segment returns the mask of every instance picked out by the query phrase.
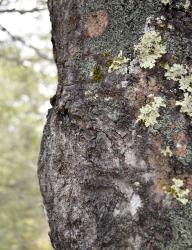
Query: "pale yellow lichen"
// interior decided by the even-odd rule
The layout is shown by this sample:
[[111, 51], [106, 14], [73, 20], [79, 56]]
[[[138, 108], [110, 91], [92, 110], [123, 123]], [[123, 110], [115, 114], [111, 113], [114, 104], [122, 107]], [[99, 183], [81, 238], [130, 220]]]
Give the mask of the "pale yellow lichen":
[[141, 107], [140, 112], [140, 114], [138, 118], [144, 122], [146, 127], [148, 127], [157, 123], [157, 119], [160, 115], [159, 112], [159, 108], [162, 107], [166, 107], [166, 105], [164, 99], [161, 97], [154, 97], [154, 101], [150, 104], [144, 105], [146, 106]]
[[110, 73], [117, 70], [121, 69], [126, 63], [127, 65], [127, 63], [130, 59], [123, 56], [123, 54], [122, 49], [119, 54], [115, 57], [114, 57], [112, 62], [110, 66], [109, 67], [108, 72]]
[[140, 186], [140, 182], [137, 181], [132, 184], [136, 187], [139, 187]]
[[188, 75], [184, 77], [180, 77], [182, 78], [179, 80], [180, 85], [179, 86], [180, 89], [184, 91], [182, 92], [188, 92], [192, 93], [192, 75]]
[[186, 0], [185, 4], [183, 6], [186, 12], [187, 10], [188, 12], [191, 2], [190, 4], [190, 0]]
[[181, 77], [187, 74], [187, 70], [186, 69], [183, 65], [179, 64], [173, 64], [173, 66], [169, 68], [165, 74], [165, 75], [169, 81], [170, 80], [178, 81], [182, 78]]
[[165, 5], [171, 4], [170, 0], [161, 0], [161, 3]]
[[155, 66], [156, 60], [162, 57], [162, 55], [166, 53], [166, 46], [162, 44], [162, 39], [160, 33], [155, 31], [148, 31], [150, 32], [146, 32], [142, 38], [140, 40], [139, 44], [134, 46], [135, 51], [137, 52], [139, 61], [141, 67], [146, 68], [152, 68]]
[[165, 77], [166, 75], [167, 79], [177, 81], [179, 82], [179, 89], [181, 89], [184, 93], [184, 99], [181, 101], [177, 101], [176, 104], [177, 106], [181, 106], [181, 112], [184, 113], [188, 114], [191, 118], [192, 116], [192, 76], [188, 71], [188, 70], [187, 66], [184, 66], [180, 64], [175, 64], [170, 68], [169, 68], [165, 74]]
[[174, 155], [173, 154], [170, 148], [170, 146], [166, 146], [166, 148], [162, 150], [161, 151], [161, 152], [165, 157], [168, 156], [170, 157]]
[[172, 24], [168, 24], [167, 27], [168, 29], [173, 30], [174, 30], [174, 26]]
[[163, 190], [168, 194], [171, 196], [172, 196], [182, 203], [184, 205], [186, 205], [188, 202], [188, 195], [190, 191], [188, 190], [190, 189], [184, 189], [184, 184], [183, 180], [174, 178], [172, 180], [173, 183], [174, 184], [169, 187], [163, 187]]
[[177, 100], [176, 105], [181, 106], [181, 112], [184, 113], [188, 114], [191, 118], [192, 116], [192, 95], [188, 93], [184, 93], [184, 99], [182, 101], [178, 101]]

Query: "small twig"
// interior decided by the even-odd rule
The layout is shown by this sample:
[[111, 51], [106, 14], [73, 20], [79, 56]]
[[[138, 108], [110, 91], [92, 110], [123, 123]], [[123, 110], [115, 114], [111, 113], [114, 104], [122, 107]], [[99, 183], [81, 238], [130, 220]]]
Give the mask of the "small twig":
[[44, 11], [48, 9], [45, 8], [34, 8], [30, 10], [26, 10], [12, 9], [0, 9], [0, 13], [18, 13], [22, 15], [27, 13], [31, 13]]
[[26, 43], [21, 37], [17, 36], [14, 35], [9, 32], [5, 27], [0, 24], [0, 30], [3, 30], [1, 31], [6, 32], [13, 41], [18, 41], [24, 45], [25, 46], [29, 48], [34, 50], [37, 55], [44, 59], [49, 61], [53, 61], [53, 60], [40, 52], [39, 49], [38, 49], [35, 47]]

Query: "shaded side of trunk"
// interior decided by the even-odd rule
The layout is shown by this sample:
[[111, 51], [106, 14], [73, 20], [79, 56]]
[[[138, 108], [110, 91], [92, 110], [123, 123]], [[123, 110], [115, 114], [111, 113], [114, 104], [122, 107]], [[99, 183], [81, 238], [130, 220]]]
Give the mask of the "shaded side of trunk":
[[[176, 195], [170, 192], [173, 178], [184, 181], [184, 188], [190, 188], [192, 158], [191, 143], [191, 122], [190, 117], [180, 111], [174, 102], [184, 95], [175, 81], [168, 81], [165, 77], [165, 68], [175, 63], [191, 65], [192, 48], [191, 39], [191, 16], [189, 10], [184, 9], [182, 1], [177, 1], [170, 6], [164, 6], [161, 1], [117, 0], [49, 0], [48, 3], [52, 25], [52, 38], [54, 54], [58, 72], [58, 88], [47, 117], [47, 123], [44, 130], [39, 161], [38, 175], [40, 182], [40, 186], [48, 216], [50, 228], [50, 237], [53, 247], [58, 250], [69, 249], [95, 250], [104, 249], [112, 250], [121, 249], [176, 249], [180, 250], [189, 249], [192, 245], [192, 209], [189, 201], [185, 206], [177, 199]], [[134, 45], [138, 44], [140, 37], [152, 28], [160, 33], [167, 48], [167, 53], [157, 61], [155, 66], [151, 69], [141, 69], [134, 53]], [[138, 120], [140, 108], [149, 103], [152, 96], [160, 96], [166, 100], [166, 108], [161, 110], [155, 127], [146, 128], [142, 122]], [[122, 49], [124, 57], [130, 57], [131, 62], [128, 72], [126, 68], [109, 72], [109, 67]], [[172, 153], [167, 154], [169, 147]], [[190, 202], [190, 194], [186, 197]]]

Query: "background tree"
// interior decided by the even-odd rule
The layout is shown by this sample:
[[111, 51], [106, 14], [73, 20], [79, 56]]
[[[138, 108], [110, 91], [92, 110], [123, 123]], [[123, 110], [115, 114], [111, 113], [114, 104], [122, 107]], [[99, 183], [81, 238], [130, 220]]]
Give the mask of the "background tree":
[[86, 0], [49, 0], [48, 4], [52, 23], [52, 38], [54, 53], [58, 71], [58, 85], [56, 95], [52, 103], [53, 107], [49, 112], [43, 136], [38, 169], [41, 190], [48, 215], [50, 228], [50, 236], [54, 249], [60, 250], [67, 249], [166, 249], [191, 249], [192, 245], [191, 169], [192, 164], [191, 137], [191, 60], [192, 45], [191, 40], [191, 5], [189, 1], [152, 1]]
[[[1, 244], [0, 249], [5, 250], [47, 250], [51, 248], [47, 234], [47, 226], [45, 218], [36, 175], [36, 165], [42, 127], [48, 100], [52, 92], [55, 80], [55, 72], [52, 66], [52, 58], [46, 26], [40, 36], [37, 31], [35, 35], [35, 21], [38, 17], [39, 22], [44, 23], [43, 20], [45, 13], [42, 12], [46, 7], [45, 3], [36, 2], [37, 6], [32, 7], [32, 9], [26, 8], [26, 0], [22, 6], [22, 1], [0, 1], [0, 27], [1, 31], [0, 46], [0, 79], [1, 83], [0, 104], [0, 114], [1, 118], [0, 127], [0, 136], [1, 140], [0, 149], [0, 173], [1, 177], [0, 190], [0, 222], [1, 226], [0, 231], [0, 240]], [[29, 27], [32, 23], [33, 28], [24, 33], [17, 31], [19, 21], [25, 23], [27, 18]], [[30, 7], [33, 1], [27, 2]], [[12, 20], [11, 25], [8, 19]], [[24, 13], [29, 16], [24, 16]]]

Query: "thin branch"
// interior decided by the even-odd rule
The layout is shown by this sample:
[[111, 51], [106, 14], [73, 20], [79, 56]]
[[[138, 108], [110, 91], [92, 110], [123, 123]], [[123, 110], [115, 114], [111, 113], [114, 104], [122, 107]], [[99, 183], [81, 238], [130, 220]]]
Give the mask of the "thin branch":
[[25, 40], [24, 41], [21, 37], [17, 36], [14, 35], [9, 32], [5, 27], [0, 24], [0, 30], [2, 30], [2, 31], [7, 33], [12, 40], [13, 41], [18, 41], [24, 45], [25, 46], [31, 49], [33, 49], [38, 56], [44, 59], [52, 62], [53, 60], [45, 55], [46, 54], [43, 54], [35, 47], [26, 43]]
[[39, 12], [47, 10], [46, 8], [34, 8], [30, 10], [26, 10], [12, 9], [7, 9], [1, 10], [0, 8], [0, 13], [18, 13], [22, 15], [23, 14], [30, 13]]

